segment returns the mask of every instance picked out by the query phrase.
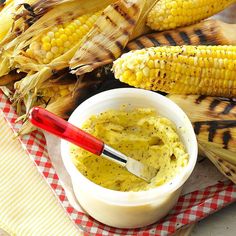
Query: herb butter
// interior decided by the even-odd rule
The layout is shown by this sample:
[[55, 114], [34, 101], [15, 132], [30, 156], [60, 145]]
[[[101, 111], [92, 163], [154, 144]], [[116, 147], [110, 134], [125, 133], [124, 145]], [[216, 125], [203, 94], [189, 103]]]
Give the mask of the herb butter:
[[169, 119], [162, 117], [152, 108], [139, 108], [131, 110], [127, 110], [125, 108], [118, 110], [110, 110], [97, 115], [93, 115], [83, 124], [82, 129], [98, 138], [102, 140], [107, 144], [128, 156], [141, 162], [152, 166], [158, 169], [157, 175], [152, 180], [150, 184], [128, 172], [125, 168], [102, 157], [94, 155], [78, 147], [71, 144], [70, 151], [73, 161], [79, 171], [91, 181], [106, 188], [119, 191], [141, 191], [156, 187], [164, 184], [172, 179], [185, 168], [188, 162], [189, 156], [179, 138], [175, 126]]

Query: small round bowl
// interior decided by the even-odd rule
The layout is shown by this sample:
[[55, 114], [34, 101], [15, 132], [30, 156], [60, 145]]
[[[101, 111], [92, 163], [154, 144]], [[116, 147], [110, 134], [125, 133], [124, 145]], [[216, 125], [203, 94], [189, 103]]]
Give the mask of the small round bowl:
[[85, 211], [94, 218], [99, 221], [110, 226], [121, 228], [133, 228], [142, 227], [154, 223], [166, 215], [175, 205], [179, 197], [183, 185], [189, 177], [193, 170], [196, 163], [198, 147], [194, 131], [190, 121], [184, 112], [173, 102], [164, 96], [150, 91], [132, 88], [122, 88], [105, 91], [90, 98], [77, 107], [69, 119], [69, 122], [79, 127], [92, 115], [101, 113], [110, 109], [120, 109], [121, 105], [126, 105], [131, 108], [143, 107], [154, 108], [160, 115], [169, 119], [175, 123], [179, 135], [189, 154], [189, 162], [182, 172], [169, 182], [161, 186], [146, 191], [134, 192], [120, 192], [104, 188], [92, 182], [80, 173], [73, 163], [70, 155], [69, 148], [70, 144], [66, 141], [62, 140], [61, 147], [62, 158], [66, 169], [71, 177], [74, 191], [79, 202]]

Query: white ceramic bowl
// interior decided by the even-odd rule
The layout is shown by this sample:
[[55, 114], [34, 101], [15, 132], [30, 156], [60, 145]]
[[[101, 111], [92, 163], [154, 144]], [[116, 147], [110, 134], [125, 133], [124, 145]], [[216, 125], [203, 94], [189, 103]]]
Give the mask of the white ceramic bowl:
[[64, 164], [71, 177], [75, 194], [80, 204], [87, 213], [102, 223], [115, 227], [122, 228], [133, 228], [145, 226], [154, 223], [163, 217], [173, 208], [177, 201], [183, 185], [192, 172], [196, 163], [197, 155], [197, 143], [193, 128], [190, 121], [186, 115], [174, 102], [163, 96], [153, 92], [140, 89], [130, 88], [121, 88], [107, 91], [96, 95], [83, 102], [73, 113], [69, 119], [69, 122], [79, 127], [92, 115], [97, 114], [110, 109], [119, 109], [121, 105], [125, 104], [131, 107], [150, 107], [156, 109], [159, 114], [170, 119], [176, 124], [177, 130], [189, 154], [189, 162], [184, 171], [170, 182], [156, 188], [147, 191], [135, 192], [121, 192], [107, 189], [93, 183], [80, 173], [72, 162], [69, 150], [69, 142], [62, 140], [61, 145], [61, 151]]

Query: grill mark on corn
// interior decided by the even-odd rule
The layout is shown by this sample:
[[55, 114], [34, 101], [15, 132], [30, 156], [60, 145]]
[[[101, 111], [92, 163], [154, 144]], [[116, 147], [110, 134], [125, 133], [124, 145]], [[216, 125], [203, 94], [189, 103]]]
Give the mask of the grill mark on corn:
[[96, 41], [94, 41], [94, 44], [98, 46], [101, 50], [106, 51], [111, 59], [114, 60], [116, 59], [115, 55], [108, 49], [102, 44]]
[[147, 37], [153, 44], [153, 46], [161, 46], [162, 44], [153, 36], [154, 37], [150, 36], [148, 37]]
[[204, 34], [201, 29], [197, 29], [199, 30], [195, 30], [194, 32], [197, 37], [198, 37], [200, 45], [201, 44], [206, 44], [207, 43], [207, 39], [205, 35]]
[[102, 12], [102, 15], [104, 15], [105, 19], [110, 22], [113, 27], [116, 27], [117, 25], [110, 17], [110, 16], [104, 14], [106, 13]]
[[121, 53], [122, 53], [123, 49], [123, 45], [118, 41], [115, 41], [116, 46], [118, 47]]
[[[218, 129], [226, 129], [236, 127], [236, 120], [219, 120], [215, 121], [205, 121], [195, 122], [193, 123], [194, 129], [196, 135], [199, 135], [201, 130], [201, 127], [205, 125], [208, 126], [208, 132], [209, 132], [208, 136], [208, 140], [209, 142], [213, 142], [213, 140]], [[229, 130], [228, 132], [230, 132]]]
[[16, 36], [19, 36], [22, 32], [20, 28], [16, 28], [15, 31]]
[[196, 104], [200, 104], [203, 100], [205, 100], [207, 96], [205, 95], [200, 95], [195, 101]]
[[54, 20], [57, 22], [55, 23], [59, 25], [63, 24], [63, 21], [61, 17], [58, 17]]
[[223, 114], [225, 115], [230, 113], [230, 111], [236, 106], [236, 102], [235, 104], [233, 101], [229, 103], [225, 108], [222, 113]]
[[209, 109], [212, 111], [222, 102], [218, 99], [213, 99], [209, 106]]
[[[115, 11], [127, 21], [130, 25], [134, 25], [136, 23], [134, 19], [131, 18], [128, 14], [129, 13], [124, 12], [119, 5], [113, 4], [111, 5]], [[133, 4], [132, 7], [134, 6]]]
[[228, 149], [228, 146], [229, 142], [232, 138], [230, 131], [226, 131], [224, 132], [222, 137], [224, 146], [223, 147], [224, 149]]
[[[81, 50], [90, 54], [94, 57], [93, 63], [94, 62], [101, 62], [102, 60], [98, 57], [96, 52], [93, 52], [87, 48], [85, 49], [86, 48], [81, 48]], [[76, 58], [75, 60], [80, 60], [80, 58]]]
[[177, 46], [177, 44], [174, 39], [171, 35], [172, 34], [166, 33], [165, 32], [164, 36], [167, 41], [168, 41], [171, 46]]
[[135, 42], [137, 46], [137, 48], [141, 49], [144, 48], [145, 48], [145, 47], [141, 41], [139, 40], [141, 39], [136, 39]]
[[179, 35], [186, 45], [187, 44], [191, 44], [191, 40], [186, 32], [182, 31], [178, 33], [180, 34]]

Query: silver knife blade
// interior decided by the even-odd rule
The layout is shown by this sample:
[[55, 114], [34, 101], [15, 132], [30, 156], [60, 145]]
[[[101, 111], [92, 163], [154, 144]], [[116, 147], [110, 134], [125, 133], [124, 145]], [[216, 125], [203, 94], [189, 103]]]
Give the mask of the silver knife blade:
[[152, 178], [156, 176], [158, 171], [158, 170], [148, 165], [142, 163], [132, 158], [127, 157], [127, 162], [125, 166], [128, 171], [133, 174], [140, 178], [141, 178], [148, 182], [151, 182]]
[[107, 158], [107, 159], [117, 163], [123, 166], [131, 173], [147, 182], [151, 182], [151, 179], [156, 176], [156, 175], [158, 171], [157, 169], [150, 166], [142, 163], [134, 159], [127, 156], [120, 152], [105, 144], [104, 143], [104, 148], [102, 153], [101, 155]]

